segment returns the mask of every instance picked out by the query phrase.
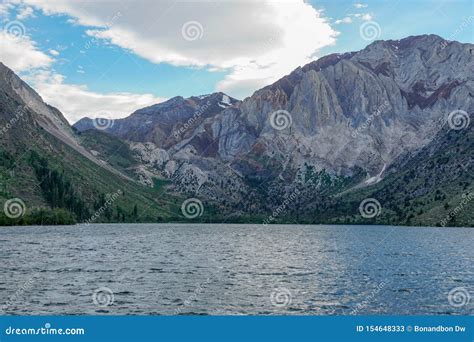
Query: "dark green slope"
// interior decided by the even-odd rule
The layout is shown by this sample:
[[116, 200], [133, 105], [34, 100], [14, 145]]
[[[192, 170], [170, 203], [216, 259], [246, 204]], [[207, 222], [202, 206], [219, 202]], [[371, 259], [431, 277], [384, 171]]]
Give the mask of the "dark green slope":
[[[308, 170], [303, 179], [298, 180], [297, 187], [289, 201], [285, 202], [285, 193], [274, 193], [275, 189], [285, 189], [286, 182], [280, 181], [279, 186], [269, 186], [261, 182], [255, 182], [254, 197], [249, 196], [248, 202], [239, 207], [222, 207], [220, 203], [213, 203], [222, 210], [207, 213], [205, 221], [222, 222], [266, 222], [276, 209], [281, 210], [269, 223], [318, 223], [375, 224], [445, 226], [474, 226], [474, 186], [472, 168], [474, 153], [473, 130], [472, 125], [462, 130], [451, 130], [446, 124], [430, 144], [416, 153], [402, 156], [387, 172], [381, 182], [370, 186], [356, 187], [363, 179], [361, 172], [355, 172], [353, 177], [332, 177], [323, 171], [314, 173]], [[127, 144], [119, 139], [103, 132], [90, 130], [82, 133], [82, 142], [88, 149], [97, 151], [117, 169], [126, 172], [138, 164]], [[379, 214], [371, 219], [362, 217], [359, 210], [360, 203], [366, 198], [373, 198], [380, 202], [381, 209]], [[267, 211], [253, 210], [251, 203], [256, 200], [267, 204]]]
[[[288, 222], [298, 214], [302, 221], [316, 223], [390, 224], [397, 225], [452, 226], [474, 226], [474, 175], [472, 168], [474, 157], [474, 129], [471, 125], [461, 130], [452, 130], [446, 125], [429, 145], [410, 156], [401, 156], [398, 162], [389, 169], [383, 180], [374, 185], [347, 191], [335, 196], [317, 196], [311, 200], [311, 204], [305, 203], [299, 207], [293, 207], [291, 217], [287, 217]], [[359, 211], [359, 205], [366, 198], [375, 198], [380, 204], [381, 209], [378, 215], [372, 218], [363, 218]]]
[[136, 177], [132, 169], [137, 166], [137, 161], [133, 158], [133, 153], [125, 142], [119, 138], [102, 131], [92, 129], [81, 132], [78, 132], [82, 146], [83, 146], [88, 150], [97, 152], [99, 158], [107, 161], [114, 168], [131, 177]]
[[[184, 198], [196, 197], [196, 193], [178, 195], [170, 193], [169, 180], [158, 182], [155, 188], [146, 187], [135, 181], [134, 169], [140, 166], [127, 142], [102, 131], [90, 130], [80, 133], [74, 132], [59, 111], [44, 104], [39, 96], [10, 70], [0, 63], [0, 225], [23, 224], [57, 224], [79, 222], [166, 222], [186, 221], [180, 208]], [[272, 168], [272, 161], [260, 160], [266, 173], [245, 180], [251, 190], [246, 199], [237, 205], [225, 205], [225, 199], [217, 199], [212, 203], [201, 198], [205, 209], [203, 215], [188, 221], [197, 222], [309, 223], [420, 225], [431, 226], [474, 226], [474, 187], [472, 167], [474, 157], [473, 124], [459, 130], [452, 130], [446, 125], [427, 146], [415, 153], [402, 156], [388, 169], [379, 183], [369, 186], [360, 186], [366, 174], [360, 170], [353, 170], [353, 176], [339, 177], [322, 170], [318, 172], [308, 167], [300, 178], [291, 173], [281, 176], [281, 170]], [[363, 217], [359, 209], [360, 203], [367, 199], [375, 199], [380, 205], [374, 217]], [[16, 218], [7, 217], [4, 205], [13, 201], [17, 201], [24, 213]]]
[[19, 224], [88, 222], [155, 222], [176, 219], [179, 215], [179, 200], [143, 186], [119, 174], [102, 167], [53, 135], [47, 132], [39, 122], [39, 116], [20, 99], [7, 85], [3, 84], [0, 94], [0, 203], [3, 209], [6, 201], [19, 198], [25, 205], [25, 214], [17, 218], [10, 218], [5, 215], [5, 210], [0, 211], [0, 224]]
[[[474, 157], [474, 130], [472, 124], [461, 130], [451, 130], [447, 124], [430, 144], [411, 158], [401, 158], [400, 162], [396, 167], [399, 171], [392, 174], [372, 189], [368, 189], [372, 197], [379, 198], [381, 203], [385, 203], [387, 214], [387, 219], [409, 225], [454, 226], [474, 226], [474, 173], [472, 169]], [[448, 221], [444, 221], [450, 213], [455, 214]]]

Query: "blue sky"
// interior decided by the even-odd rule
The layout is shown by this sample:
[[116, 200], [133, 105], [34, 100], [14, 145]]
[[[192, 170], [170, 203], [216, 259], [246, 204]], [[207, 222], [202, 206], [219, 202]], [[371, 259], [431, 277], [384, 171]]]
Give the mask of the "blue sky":
[[196, 2], [178, 3], [170, 1], [160, 3], [147, 1], [133, 2], [96, 1], [84, 6], [78, 1], [13, 1], [1, 3], [0, 11], [4, 33], [0, 38], [1, 47], [0, 60], [20, 74], [50, 103], [58, 107], [72, 123], [82, 116], [101, 116], [122, 117], [139, 108], [178, 95], [189, 96], [221, 91], [241, 99], [259, 88], [278, 79], [300, 65], [330, 53], [360, 50], [375, 39], [400, 39], [410, 35], [433, 33], [450, 40], [474, 43], [474, 2], [470, 0], [416, 1], [319, 1], [283, 3], [227, 2], [222, 3]]

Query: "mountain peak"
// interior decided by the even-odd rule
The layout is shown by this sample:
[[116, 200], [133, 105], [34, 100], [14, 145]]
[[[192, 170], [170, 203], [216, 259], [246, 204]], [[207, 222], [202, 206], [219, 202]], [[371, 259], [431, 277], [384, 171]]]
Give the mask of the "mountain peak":
[[[464, 162], [471, 159], [472, 151], [462, 133], [453, 128], [450, 137], [444, 131], [447, 115], [456, 111], [468, 124], [474, 110], [472, 91], [474, 87], [472, 44], [444, 43], [443, 39], [437, 35], [410, 36], [400, 40], [375, 41], [362, 51], [328, 55], [298, 68], [273, 84], [259, 90], [241, 102], [221, 92], [185, 98], [181, 96], [138, 110], [126, 118], [115, 120], [104, 129], [108, 134], [86, 133], [77, 140], [84, 144], [89, 138], [88, 152], [101, 160], [116, 160], [116, 165], [144, 184], [154, 186], [154, 178], [172, 180], [167, 186], [174, 193], [196, 193], [204, 199], [218, 203], [223, 208], [238, 208], [253, 214], [275, 207], [297, 189], [299, 199], [296, 209], [314, 217], [315, 208], [324, 208], [331, 195], [349, 191], [376, 190], [375, 194], [385, 205], [393, 200], [383, 195], [395, 189], [402, 199], [405, 189], [409, 190], [411, 200], [438, 181], [430, 178], [410, 189], [409, 173], [395, 181], [396, 187], [386, 187], [393, 175], [403, 171], [403, 165], [397, 161], [402, 159], [417, 166], [413, 171], [429, 174], [434, 167], [438, 167], [440, 175], [448, 174], [442, 168], [451, 163], [442, 163], [437, 159], [430, 160], [430, 164], [416, 160], [431, 154], [422, 152], [428, 147], [440, 149], [431, 143], [438, 135], [445, 151], [463, 148], [454, 161]], [[31, 95], [26, 85], [7, 87], [0, 96], [10, 96], [12, 107]], [[46, 127], [55, 135], [59, 134], [40, 111], [35, 109], [34, 126]], [[74, 125], [78, 132], [93, 127], [94, 119], [85, 117]], [[9, 74], [10, 70], [1, 64], [0, 73]], [[4, 115], [10, 115], [10, 110], [3, 109]], [[108, 158], [124, 152], [119, 158]], [[37, 104], [39, 110], [47, 105]], [[397, 208], [405, 203], [400, 200]]]
[[420, 47], [427, 44], [440, 43], [444, 42], [446, 40], [441, 37], [437, 35], [433, 34], [429, 34], [427, 35], [416, 35], [410, 36], [397, 40], [390, 39], [388, 40], [377, 40], [368, 45], [365, 49], [370, 48], [373, 46], [386, 46], [384, 47], [396, 46], [403, 49], [403, 48], [416, 47]]

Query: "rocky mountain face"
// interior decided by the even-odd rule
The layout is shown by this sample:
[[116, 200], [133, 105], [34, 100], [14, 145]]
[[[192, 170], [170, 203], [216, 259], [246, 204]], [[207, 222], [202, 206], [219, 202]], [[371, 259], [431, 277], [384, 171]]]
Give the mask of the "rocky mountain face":
[[[30, 87], [24, 82], [10, 69], [0, 62], [0, 83], [3, 94], [17, 104], [22, 104], [28, 107], [29, 110], [34, 111], [37, 115], [32, 118], [36, 125], [40, 126], [45, 130], [49, 132], [69, 145], [81, 148], [75, 139], [73, 132], [67, 121], [61, 113], [56, 108], [49, 106], [43, 102], [40, 96]], [[6, 113], [3, 119], [8, 120], [13, 120], [17, 114], [23, 115], [24, 111], [20, 112], [15, 111]]]
[[[28, 124], [45, 131], [83, 156], [101, 167], [106, 168], [111, 172], [119, 174], [117, 170], [102, 162], [97, 159], [86, 149], [81, 145], [77, 136], [61, 112], [57, 109], [45, 103], [42, 99], [39, 94], [23, 81], [11, 70], [0, 62], [0, 83], [2, 91], [8, 98], [12, 102], [17, 106], [17, 110], [6, 112], [3, 118], [8, 122], [13, 121], [15, 122], [22, 118], [29, 117]], [[28, 115], [24, 116], [26, 112], [34, 113], [34, 115], [28, 117]]]
[[115, 120], [109, 120], [102, 118], [95, 120], [86, 117], [77, 122], [74, 126], [78, 131], [84, 131], [90, 129], [99, 129], [126, 140], [136, 142], [151, 142], [167, 150], [188, 137], [190, 133], [201, 125], [207, 118], [212, 117], [229, 107], [239, 102], [223, 93], [213, 93], [213, 94], [189, 98], [185, 99], [179, 96], [173, 98], [165, 102], [150, 106], [136, 111], [126, 118]]
[[[242, 101], [221, 93], [189, 98], [176, 97], [162, 103], [138, 110], [126, 118], [117, 120], [83, 118], [71, 128], [58, 110], [44, 103], [39, 95], [4, 65], [0, 64], [0, 199], [22, 198], [28, 210], [46, 208], [66, 210], [77, 221], [83, 221], [99, 210], [98, 222], [147, 222], [184, 220], [180, 207], [185, 198], [197, 198], [203, 202], [206, 212], [199, 220], [212, 221], [327, 223], [373, 223], [439, 225], [474, 225], [473, 147], [474, 45], [443, 41], [440, 37], [429, 35], [408, 38], [398, 41], [377, 41], [358, 52], [329, 55], [300, 68]], [[383, 213], [369, 220], [359, 213], [359, 204], [366, 198], [376, 199]], [[19, 222], [6, 219], [0, 214], [0, 223], [15, 224]], [[44, 213], [40, 212], [31, 222], [43, 221]], [[114, 199], [112, 207], [107, 204], [111, 195]]]
[[[237, 117], [253, 128], [246, 132], [247, 138], [240, 143], [230, 144], [233, 148], [225, 148], [226, 144], [222, 144], [221, 157], [249, 152], [249, 147], [259, 146], [267, 156], [291, 154], [291, 160], [287, 167], [296, 169], [304, 163], [312, 164], [317, 168], [349, 175], [354, 167], [362, 167], [370, 177], [377, 174], [397, 156], [421, 147], [428, 143], [440, 128], [438, 122], [454, 110], [461, 109], [472, 113], [474, 104], [472, 100], [474, 60], [473, 44], [451, 43], [446, 47], [438, 36], [419, 36], [397, 41], [377, 41], [360, 52], [341, 55], [331, 55], [296, 70], [291, 74], [272, 85], [260, 90], [241, 104]], [[278, 110], [289, 111], [292, 123], [289, 127], [277, 132], [269, 119], [271, 113]], [[238, 134], [226, 134], [226, 139], [236, 142], [239, 138]], [[282, 144], [276, 144], [274, 139], [281, 140]], [[229, 127], [238, 125], [237, 121]]]
[[[156, 220], [159, 216], [163, 219], [174, 215], [169, 205], [164, 202], [167, 197], [162, 194], [158, 196], [157, 191], [141, 185], [112, 164], [96, 158], [89, 148], [81, 144], [82, 140], [67, 122], [60, 111], [44, 103], [40, 96], [11, 70], [0, 63], [0, 206], [0, 225], [9, 224], [51, 224], [93, 221], [101, 222], [120, 221], [136, 221], [140, 212], [143, 220]], [[94, 217], [99, 210], [102, 215]], [[121, 142], [127, 149], [129, 144]]]
[[[392, 173], [401, 171], [401, 164], [396, 161], [410, 158], [429, 145], [450, 119], [449, 114], [458, 110], [470, 116], [474, 111], [474, 45], [446, 41], [436, 35], [424, 35], [393, 41], [377, 41], [358, 52], [329, 55], [297, 69], [273, 84], [259, 90], [241, 102], [220, 93], [204, 97], [185, 99], [178, 97], [161, 104], [142, 109], [106, 128], [106, 132], [127, 141], [139, 164], [132, 166], [140, 181], [151, 186], [156, 178], [170, 182], [168, 186], [171, 190], [212, 201], [228, 207], [233, 211], [256, 213], [270, 210], [298, 189], [322, 195], [360, 189], [380, 182]], [[74, 126], [79, 130], [93, 127], [90, 119], [83, 119]], [[301, 206], [311, 206], [311, 199], [307, 198]]]

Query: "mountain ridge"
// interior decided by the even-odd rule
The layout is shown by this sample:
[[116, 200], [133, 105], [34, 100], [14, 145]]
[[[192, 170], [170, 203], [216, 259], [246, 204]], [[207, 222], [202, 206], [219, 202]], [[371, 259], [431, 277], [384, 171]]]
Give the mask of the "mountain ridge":
[[[67, 123], [61, 113], [56, 109], [44, 103], [39, 95], [2, 63], [0, 69], [0, 194], [3, 210], [0, 214], [0, 225], [33, 224], [71, 224], [69, 223], [139, 221], [139, 217], [134, 217], [134, 212], [140, 213], [145, 221], [156, 220], [157, 218], [178, 217], [178, 209], [172, 198], [158, 193], [152, 189], [142, 186], [130, 177], [94, 156], [80, 144], [80, 138]], [[105, 214], [98, 218], [94, 218], [97, 211]]]
[[[452, 152], [448, 142], [456, 142], [456, 147], [468, 160], [472, 160], [470, 118], [474, 110], [474, 45], [446, 41], [436, 35], [422, 35], [399, 40], [375, 41], [360, 51], [328, 55], [301, 67], [241, 101], [220, 92], [186, 98], [178, 96], [166, 101], [137, 110], [125, 118], [116, 120], [83, 118], [73, 125], [72, 138], [100, 165], [163, 195], [172, 195], [175, 207], [179, 198], [199, 198], [214, 215], [205, 218], [212, 221], [233, 220], [261, 221], [285, 202], [285, 212], [273, 222], [345, 223], [438, 224], [425, 214], [427, 210], [442, 213], [459, 200], [459, 194], [448, 190], [472, 191], [471, 174], [465, 172], [450, 180], [431, 174], [442, 169], [433, 166], [434, 160], [447, 161], [457, 165], [462, 161]], [[360, 217], [356, 206], [367, 196], [378, 196], [386, 209], [381, 216], [371, 221]], [[398, 178], [410, 169], [413, 175], [413, 164], [423, 171], [419, 178], [424, 180], [422, 191], [418, 179]], [[466, 127], [454, 127], [453, 113], [468, 121]], [[456, 224], [472, 224], [472, 213], [459, 218]], [[442, 179], [442, 190], [432, 186], [432, 179]], [[389, 186], [397, 187], [397, 194], [390, 195]], [[423, 154], [430, 150], [431, 158]]]
[[[345, 190], [370, 186], [382, 181], [385, 176], [397, 171], [396, 159], [413, 154], [427, 146], [440, 129], [440, 122], [445, 122], [450, 111], [462, 109], [469, 113], [474, 111], [472, 98], [473, 88], [473, 45], [446, 41], [437, 35], [409, 36], [400, 40], [376, 41], [359, 51], [325, 56], [296, 69], [288, 75], [257, 91], [242, 101], [208, 118], [188, 133], [193, 139], [182, 141], [173, 146], [157, 144], [150, 149], [164, 157], [158, 165], [148, 165], [156, 177], [179, 180], [170, 185], [179, 192], [198, 194], [207, 199], [218, 200], [223, 198], [235, 205], [249, 197], [253, 201], [257, 196], [247, 181], [264, 183], [269, 179], [283, 178], [296, 180], [310, 166], [334, 179], [348, 177], [354, 180]], [[271, 114], [279, 111], [291, 117], [281, 116], [291, 124], [281, 130], [270, 122]], [[221, 190], [219, 183], [232, 183], [228, 192]], [[202, 142], [213, 150], [213, 154], [205, 154]], [[211, 166], [202, 166], [204, 161]]]

